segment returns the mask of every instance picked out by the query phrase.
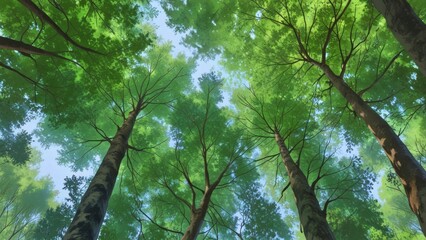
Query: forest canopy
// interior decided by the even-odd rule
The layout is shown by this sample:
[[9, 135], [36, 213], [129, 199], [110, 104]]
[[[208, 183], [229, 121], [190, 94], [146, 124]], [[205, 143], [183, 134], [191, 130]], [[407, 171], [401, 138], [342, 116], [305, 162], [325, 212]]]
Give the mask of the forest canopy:
[[[6, 1], [0, 11], [0, 182], [0, 239], [369, 239], [423, 239], [426, 234], [426, 78], [426, 2], [419, 0], [284, 0], [280, 1], [262, 0], [195, 1], [191, 0], [129, 1], [112, 0], [52, 1]], [[66, 167], [62, 189], [58, 189], [49, 175], [53, 169], [43, 170], [41, 163]], [[58, 149], [57, 157], [42, 154], [50, 149]]]

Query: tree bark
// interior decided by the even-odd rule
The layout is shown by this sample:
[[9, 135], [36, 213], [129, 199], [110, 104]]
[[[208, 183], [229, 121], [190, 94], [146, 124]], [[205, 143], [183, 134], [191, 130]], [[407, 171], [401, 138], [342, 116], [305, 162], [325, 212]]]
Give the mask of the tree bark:
[[208, 210], [208, 208], [212, 194], [215, 188], [216, 187], [207, 187], [201, 200], [199, 208], [195, 208], [195, 206], [192, 206], [191, 212], [190, 223], [181, 239], [184, 240], [195, 240], [197, 237], [199, 233], [203, 223]]
[[65, 240], [72, 239], [82, 239], [86, 240], [97, 239], [107, 209], [109, 199], [112, 193], [121, 162], [128, 148], [128, 140], [130, 136], [140, 109], [140, 103], [136, 109], [137, 110], [132, 111], [117, 132], [112, 140], [109, 148], [97, 172], [91, 182], [87, 190], [83, 196], [73, 220], [70, 225], [64, 237]]
[[314, 239], [335, 239], [330, 227], [326, 219], [326, 215], [322, 210], [313, 190], [309, 184], [304, 174], [291, 158], [289, 151], [284, 142], [278, 130], [275, 130], [275, 138], [276, 142], [279, 147], [280, 153], [289, 176], [290, 180], [290, 185], [294, 194], [300, 220], [301, 224], [303, 228], [305, 237], [309, 240]]
[[31, 55], [32, 54], [50, 56], [59, 58], [67, 60], [69, 60], [53, 52], [47, 51], [33, 46], [25, 43], [8, 38], [0, 36], [0, 48], [2, 49], [15, 50], [21, 52], [19, 53], [27, 54]]
[[417, 65], [425, 77], [426, 75], [426, 25], [416, 14], [406, 0], [371, 0], [374, 6], [384, 17], [390, 30], [403, 47], [408, 53]]
[[356, 114], [362, 118], [376, 138], [388, 157], [396, 173], [399, 177], [404, 187], [411, 210], [416, 214], [423, 232], [426, 235], [426, 171], [414, 157], [399, 137], [385, 120], [374, 110], [355, 92], [344, 82], [343, 78], [337, 75], [331, 70], [329, 66], [325, 64], [318, 63], [315, 65], [319, 66], [334, 86], [349, 103], [352, 107]]

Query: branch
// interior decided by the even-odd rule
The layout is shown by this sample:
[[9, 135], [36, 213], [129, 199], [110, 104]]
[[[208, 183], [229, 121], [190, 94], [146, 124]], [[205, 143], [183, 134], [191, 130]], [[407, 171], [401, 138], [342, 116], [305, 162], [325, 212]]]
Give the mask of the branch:
[[48, 24], [60, 35], [68, 42], [75, 46], [76, 47], [86, 51], [98, 54], [103, 55], [103, 54], [90, 48], [85, 47], [77, 43], [66, 33], [42, 10], [30, 0], [19, 0], [22, 5], [23, 5], [29, 10], [37, 16], [42, 22], [46, 22]]
[[350, 3], [351, 3], [351, 0], [349, 0], [344, 7], [340, 13], [337, 12], [341, 10], [339, 9], [336, 13], [336, 9], [334, 5], [329, 1], [330, 3], [333, 7], [334, 15], [334, 19], [330, 24], [328, 28], [327, 34], [324, 42], [322, 47], [321, 54], [322, 54], [321, 59], [321, 63], [324, 64], [326, 63], [326, 56], [327, 50], [326, 50], [331, 39], [331, 36], [333, 32], [334, 27], [336, 26], [338, 22], [342, 17], [348, 8]]
[[[155, 221], [147, 214], [142, 210], [139, 207], [138, 211], [145, 217], [153, 224], [159, 228], [166, 231], [179, 234], [182, 235], [184, 235], [184, 233], [180, 231], [170, 229], [163, 226], [159, 224]], [[142, 219], [141, 219], [132, 212], [132, 216], [139, 222], [141, 223], [142, 221]]]
[[69, 59], [59, 55], [56, 53], [38, 48], [20, 41], [18, 41], [5, 37], [0, 36], [0, 48], [5, 49], [11, 50], [15, 50], [25, 55], [26, 54], [34, 54], [39, 55], [50, 56], [62, 59], [73, 62], [73, 61]]
[[401, 54], [403, 50], [401, 50], [392, 58], [383, 71], [380, 75], [376, 77], [376, 78], [369, 86], [362, 90], [358, 92], [358, 94], [361, 98], [363, 94], [375, 86], [383, 77], [390, 67], [400, 55]]
[[175, 193], [173, 189], [171, 189], [171, 188], [166, 181], [167, 180], [163, 180], [163, 184], [159, 183], [164, 186], [171, 192], [173, 196], [184, 204], [188, 207], [190, 208], [188, 209], [192, 209], [192, 205], [187, 201]]
[[291, 183], [289, 181], [286, 186], [285, 186], [281, 192], [281, 195], [279, 199], [277, 200], [279, 201], [283, 198], [284, 194], [285, 191], [290, 187]]
[[48, 92], [49, 93], [53, 95], [51, 92], [46, 89], [44, 84], [41, 84], [36, 81], [32, 79], [26, 75], [15, 69], [1, 62], [0, 61], [0, 66], [13, 72], [17, 74], [23, 78], [27, 81], [31, 83], [36, 87], [38, 87], [38, 88]]
[[80, 67], [87, 73], [88, 73], [84, 67], [79, 63], [78, 62], [62, 56], [56, 53], [38, 48], [20, 41], [18, 41], [8, 38], [0, 36], [0, 49], [16, 50], [25, 56], [30, 57], [30, 54], [40, 55], [44, 56], [48, 56], [58, 58], [72, 63], [75, 64]]

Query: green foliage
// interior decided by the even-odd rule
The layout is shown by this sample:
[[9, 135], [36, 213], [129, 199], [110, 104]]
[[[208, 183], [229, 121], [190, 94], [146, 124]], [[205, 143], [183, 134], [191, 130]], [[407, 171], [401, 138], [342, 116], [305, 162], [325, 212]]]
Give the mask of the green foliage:
[[[309, 116], [312, 126], [306, 131], [308, 139], [316, 134], [316, 124], [322, 129], [329, 127], [336, 128], [339, 132], [334, 138], [333, 148], [345, 148], [354, 154], [358, 153], [357, 149], [361, 144], [360, 155], [365, 166], [371, 167], [378, 174], [388, 162], [363, 123], [338, 93], [329, 84], [317, 69], [303, 62], [303, 58], [308, 56], [317, 62], [325, 61], [336, 74], [341, 74], [348, 85], [357, 92], [399, 132], [403, 132], [405, 143], [421, 162], [424, 150], [420, 139], [425, 139], [421, 132], [422, 127], [411, 127], [419, 124], [419, 120], [414, 117], [424, 112], [424, 78], [404, 52], [400, 53], [400, 46], [387, 29], [384, 21], [366, 1], [351, 1], [343, 15], [338, 15], [349, 1], [239, 1], [225, 11], [220, 8], [226, 4], [219, 2], [212, 8], [197, 7], [208, 16], [215, 16], [205, 12], [213, 9], [224, 19], [233, 19], [200, 25], [204, 19], [202, 14], [189, 18], [176, 16], [185, 4], [185, 0], [176, 5], [169, 3], [166, 7], [170, 25], [177, 29], [212, 37], [207, 31], [220, 35], [211, 42], [203, 38], [186, 38], [186, 43], [202, 50], [201, 54], [217, 53], [219, 48], [222, 54], [224, 67], [238, 74], [257, 95], [250, 98], [250, 92], [242, 90], [234, 91], [234, 102], [237, 106], [241, 118], [245, 120], [253, 135], [261, 139], [263, 156], [273, 155], [273, 141], [264, 131], [271, 131], [254, 113], [246, 110], [246, 107], [260, 109], [270, 125], [282, 127], [283, 135], [289, 133], [288, 142], [298, 160], [309, 159], [309, 148], [315, 148], [316, 143], [308, 142], [304, 145], [303, 155], [297, 153], [302, 145], [297, 145], [301, 135], [296, 132], [305, 126], [297, 121], [304, 122]], [[357, 196], [353, 201], [361, 201], [366, 206], [365, 210], [355, 210], [361, 213], [379, 217], [378, 206], [368, 194]], [[377, 219], [370, 222], [376, 229], [368, 229], [366, 223], [358, 233], [385, 237], [389, 232]], [[276, 175], [283, 171], [265, 165], [261, 168], [269, 171], [266, 177], [270, 183], [276, 182], [283, 177]], [[336, 212], [343, 212], [354, 204], [343, 203], [336, 206]], [[413, 1], [414, 9], [423, 17], [421, 3]], [[337, 222], [344, 214], [330, 220]], [[313, 108], [312, 114], [308, 115], [310, 104]], [[390, 227], [396, 232], [398, 223]], [[391, 216], [385, 214], [386, 223]], [[240, 104], [240, 99], [247, 100], [244, 104]], [[279, 192], [276, 188], [270, 187], [273, 192]], [[339, 17], [335, 26], [332, 22]], [[328, 39], [327, 33], [333, 29]], [[395, 232], [397, 238], [401, 233]], [[339, 165], [332, 164], [333, 168]]]
[[[381, 208], [382, 211], [387, 220], [387, 224], [392, 228], [398, 238], [403, 239], [421, 239], [425, 237], [422, 234], [416, 217], [412, 214], [408, 205], [406, 196], [397, 176], [394, 171], [388, 168], [382, 168], [383, 178], [382, 176], [381, 183], [382, 187], [379, 191], [380, 198], [383, 202]], [[425, 133], [424, 129], [425, 123], [423, 116], [417, 116], [412, 120], [410, 121], [403, 136], [407, 136], [407, 146], [412, 149], [413, 153], [422, 165], [424, 166], [426, 149], [421, 140], [425, 138]], [[424, 111], [420, 109], [419, 111]]]
[[16, 134], [9, 134], [2, 132], [3, 139], [0, 138], [0, 156], [5, 157], [6, 161], [11, 158], [11, 162], [15, 165], [21, 165], [26, 163], [30, 158], [31, 151], [30, 147], [31, 139], [31, 135], [25, 131], [21, 131]]
[[[185, 33], [185, 43], [190, 46], [196, 48], [196, 53], [212, 57], [223, 50], [223, 42], [231, 40], [225, 32], [231, 32], [235, 17], [233, 14], [238, 8], [239, 3], [235, 0], [221, 2], [209, 1], [204, 2], [194, 1], [189, 2], [181, 0], [179, 1], [173, 1], [161, 0], [161, 5], [168, 16], [169, 20], [167, 24], [172, 27], [178, 32]], [[183, 15], [182, 12], [188, 13]]]
[[[212, 183], [220, 178], [220, 183], [213, 193], [208, 212], [201, 230], [200, 235], [207, 237], [231, 239], [238, 236], [250, 239], [267, 236], [276, 239], [288, 236], [289, 228], [281, 219], [276, 204], [267, 199], [258, 187], [256, 170], [247, 164], [247, 160], [244, 156], [250, 145], [243, 137], [226, 109], [219, 107], [222, 97], [220, 85], [224, 80], [214, 73], [203, 74], [199, 81], [199, 89], [186, 90], [173, 104], [173, 111], [167, 122], [172, 141], [154, 149], [145, 154], [130, 155], [131, 171], [126, 171], [112, 200], [111, 210], [105, 227], [100, 237], [105, 239], [112, 236], [118, 236], [124, 232], [128, 236], [151, 239], [168, 239], [182, 235], [189, 223], [190, 211], [186, 203], [199, 205], [207, 179]], [[278, 228], [270, 228], [270, 222], [265, 219], [273, 219]], [[124, 209], [134, 209], [128, 212]], [[232, 167], [227, 170], [229, 163]], [[144, 181], [139, 180], [143, 176]]]
[[147, 12], [143, 2], [101, 1], [85, 1], [63, 2], [39, 1], [34, 4], [44, 11], [63, 32], [71, 39], [79, 44], [103, 54], [97, 54], [78, 47], [65, 38], [50, 25], [36, 16], [19, 1], [5, 3], [0, 11], [1, 21], [0, 27], [1, 35], [60, 55], [62, 58], [32, 54], [32, 55], [6, 49], [0, 53], [0, 79], [1, 103], [8, 103], [0, 108], [9, 114], [2, 115], [2, 121], [21, 123], [33, 113], [39, 111], [50, 114], [50, 118], [55, 125], [64, 124], [72, 125], [76, 122], [87, 118], [90, 110], [85, 107], [87, 102], [94, 101], [91, 95], [96, 94], [98, 84], [110, 85], [120, 81], [125, 70], [134, 65], [135, 61], [151, 42], [142, 28], [143, 12]]
[[251, 163], [243, 167], [237, 165], [240, 169], [236, 171], [240, 173], [233, 187], [236, 195], [238, 207], [237, 219], [236, 220], [238, 227], [241, 231], [241, 235], [243, 239], [258, 239], [262, 238], [273, 239], [289, 239], [291, 236], [289, 226], [283, 219], [283, 211], [278, 207], [277, 203], [273, 202], [263, 190], [261, 185], [257, 180], [260, 176], [256, 170], [246, 171], [253, 167]]
[[73, 210], [69, 206], [65, 204], [61, 204], [55, 208], [50, 208], [44, 213], [44, 217], [39, 221], [38, 221], [37, 225], [33, 231], [33, 238], [42, 239], [48, 240], [61, 239], [64, 235], [73, 215]]
[[395, 178], [393, 173], [390, 169], [385, 171], [383, 178], [381, 179], [382, 187], [379, 191], [380, 198], [383, 202], [381, 206], [382, 211], [386, 220], [386, 224], [392, 229], [395, 235], [399, 239], [420, 239], [424, 238], [419, 227], [417, 219], [411, 212], [408, 206], [407, 199], [405, 195], [401, 185]]
[[35, 226], [34, 222], [52, 203], [54, 194], [51, 190], [53, 185], [50, 179], [37, 177], [38, 172], [37, 165], [40, 160], [40, 156], [36, 151], [32, 151], [31, 158], [26, 165], [16, 166], [10, 162], [3, 162], [1, 158], [0, 179], [2, 183], [0, 190], [0, 231], [2, 238], [9, 239], [30, 239], [30, 232]]
[[[362, 160], [357, 157], [351, 159], [342, 157], [340, 159], [334, 156], [338, 150], [332, 150], [341, 145], [339, 137], [333, 131], [333, 125], [327, 127], [327, 121], [314, 122], [315, 114], [309, 116], [300, 111], [304, 106], [302, 101], [295, 102], [289, 98], [285, 99], [285, 104], [279, 105], [275, 101], [268, 102], [258, 97], [242, 103], [261, 114], [252, 114], [251, 120], [247, 118], [254, 137], [265, 139], [260, 146], [262, 153], [260, 157], [265, 163], [262, 168], [262, 173], [266, 174], [266, 178], [270, 185], [274, 184], [273, 189], [279, 188], [284, 189], [288, 187], [287, 173], [282, 173], [284, 167], [271, 161], [277, 150], [273, 138], [273, 132], [265, 125], [278, 126], [283, 135], [287, 136], [286, 143], [292, 152], [292, 156], [306, 176], [310, 185], [316, 192], [317, 198], [325, 212], [335, 235], [338, 239], [355, 236], [360, 239], [370, 238], [370, 231], [380, 232], [384, 236], [390, 237], [392, 233], [390, 229], [384, 225], [382, 213], [378, 210], [379, 206], [372, 195], [372, 187], [376, 177], [371, 171], [362, 168]], [[300, 103], [302, 107], [296, 107], [289, 110], [273, 108], [273, 106], [293, 106]], [[315, 99], [310, 107], [315, 109]], [[301, 119], [305, 119], [308, 117], [307, 122], [301, 123]], [[284, 192], [276, 197], [282, 199]], [[369, 220], [361, 220], [365, 218]]]
[[[312, 62], [325, 63], [392, 125], [396, 132], [402, 134], [405, 143], [422, 164], [426, 160], [425, 79], [388, 30], [385, 22], [366, 0], [271, 1], [243, 0], [221, 1], [159, 1], [167, 16], [167, 24], [184, 35], [184, 44], [194, 50], [194, 56], [213, 58], [221, 56], [220, 62], [230, 75], [224, 78], [215, 73], [204, 74], [194, 86], [189, 83], [197, 58], [187, 58], [182, 55], [172, 56], [172, 43], [157, 43], [154, 28], [143, 23], [158, 13], [147, 1], [50, 1], [34, 1], [72, 41], [47, 22], [43, 21], [18, 1], [6, 1], [0, 10], [0, 35], [54, 53], [48, 56], [3, 48], [0, 53], [0, 178], [4, 183], [0, 193], [0, 207], [10, 204], [9, 215], [15, 219], [0, 217], [1, 237], [13, 234], [8, 222], [24, 228], [14, 238], [60, 239], [64, 233], [82, 193], [83, 178], [67, 178], [65, 187], [70, 193], [65, 203], [52, 207], [51, 183], [46, 179], [37, 179], [30, 147], [32, 134], [21, 130], [22, 126], [35, 116], [43, 118], [35, 133], [43, 145], [60, 147], [58, 162], [78, 170], [96, 166], [108, 147], [108, 142], [126, 117], [142, 98], [143, 106], [129, 142], [129, 149], [110, 203], [105, 223], [100, 235], [100, 239], [172, 239], [180, 237], [188, 225], [191, 211], [188, 205], [199, 203], [207, 181], [221, 180], [213, 195], [200, 237], [216, 239], [282, 239], [301, 237], [301, 233], [289, 231], [298, 228], [293, 199], [289, 191], [283, 192], [288, 183], [288, 176], [279, 158], [273, 132], [278, 129], [284, 137], [293, 157], [314, 189], [337, 239], [420, 239], [417, 221], [410, 211], [396, 175], [387, 169], [387, 160], [365, 125]], [[379, 202], [373, 192], [376, 176], [382, 176]], [[224, 86], [230, 86], [233, 107], [224, 102]], [[424, 20], [423, 1], [409, 1]]]
[[66, 177], [63, 189], [68, 191], [68, 198], [65, 198], [66, 202], [56, 207], [47, 209], [43, 217], [38, 221], [36, 226], [32, 232], [32, 238], [47, 240], [62, 239], [66, 232], [67, 228], [71, 221], [74, 214], [74, 210], [78, 205], [80, 199], [83, 194], [84, 186], [87, 181], [86, 177], [77, 177], [74, 175], [70, 178]]
[[58, 144], [62, 147], [58, 161], [63, 164], [69, 165], [76, 170], [80, 170], [93, 164], [104, 155], [108, 147], [107, 141], [112, 139], [117, 128], [141, 98], [143, 103], [143, 110], [138, 118], [138, 122], [135, 127], [134, 136], [131, 137], [130, 144], [144, 149], [154, 146], [164, 139], [157, 139], [162, 134], [154, 134], [160, 132], [162, 127], [155, 127], [168, 111], [167, 104], [175, 99], [181, 91], [186, 88], [193, 65], [181, 55], [174, 57], [170, 54], [171, 44], [164, 44], [149, 48], [137, 64], [125, 72], [123, 78], [116, 84], [108, 86], [101, 85], [97, 86], [97, 94], [92, 95], [90, 102], [85, 102], [83, 106], [75, 109], [78, 113], [66, 116], [65, 123], [72, 121], [72, 128], [68, 125], [56, 126], [56, 116], [48, 115], [44, 122], [39, 127], [37, 134], [44, 145]]
[[370, 239], [373, 232], [387, 238], [394, 237], [393, 232], [390, 227], [385, 225], [382, 211], [380, 211], [380, 206], [378, 202], [374, 197], [372, 193], [373, 185], [375, 181], [375, 175], [368, 169], [363, 169], [361, 163], [361, 159], [343, 159], [338, 163], [344, 166], [351, 163], [353, 166], [346, 170], [324, 179], [321, 188], [330, 188], [333, 196], [328, 199], [334, 199], [336, 195], [340, 199], [332, 203], [327, 213], [337, 239], [342, 239], [354, 237], [358, 239]]

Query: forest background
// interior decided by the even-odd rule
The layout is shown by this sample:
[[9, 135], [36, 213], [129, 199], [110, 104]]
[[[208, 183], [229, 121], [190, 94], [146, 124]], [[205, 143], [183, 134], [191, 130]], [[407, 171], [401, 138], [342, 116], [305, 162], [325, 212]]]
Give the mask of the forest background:
[[[408, 1], [413, 8], [414, 18], [400, 16], [392, 20], [392, 1], [302, 1], [134, 1], [36, 1], [8, 1], [0, 11], [0, 180], [0, 237], [7, 239], [62, 239], [84, 231], [76, 227], [82, 214], [98, 216], [87, 222], [91, 238], [110, 239], [193, 239], [197, 237], [211, 239], [308, 239], [318, 233], [311, 229], [325, 229], [335, 239], [422, 239], [425, 231], [426, 175], [423, 166], [426, 155], [425, 105], [426, 85], [421, 46], [406, 48], [407, 42], [401, 34], [413, 28], [420, 43], [426, 42], [424, 1]], [[68, 196], [58, 198], [52, 179], [39, 174], [39, 164], [50, 166], [56, 162], [76, 173], [85, 169], [85, 174], [66, 176], [63, 188]], [[43, 156], [34, 146], [34, 141], [46, 148], [59, 150], [57, 158]], [[164, 39], [155, 27], [165, 24], [174, 30]], [[165, 39], [179, 39], [185, 48], [179, 47]], [[27, 124], [37, 118], [35, 130], [30, 132]], [[101, 192], [94, 205], [88, 201]], [[389, 4], [384, 12], [382, 2]]]

